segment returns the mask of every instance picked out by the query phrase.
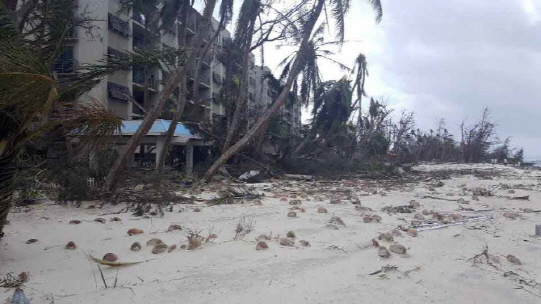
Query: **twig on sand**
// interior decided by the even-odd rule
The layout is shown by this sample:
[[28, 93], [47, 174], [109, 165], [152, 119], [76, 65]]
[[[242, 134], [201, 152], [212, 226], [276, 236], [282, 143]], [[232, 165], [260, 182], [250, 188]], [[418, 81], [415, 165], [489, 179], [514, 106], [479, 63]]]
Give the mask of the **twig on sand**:
[[383, 266], [380, 269], [368, 274], [369, 275], [374, 275], [378, 274], [382, 272], [386, 272], [398, 270], [398, 266], [388, 264]]
[[29, 277], [28, 273], [26, 272], [22, 272], [16, 277], [11, 274], [12, 273], [8, 273], [2, 278], [0, 278], [0, 287], [7, 288], [12, 288], [19, 287], [28, 281]]
[[99, 267], [99, 263], [97, 266], [99, 270], [102, 280], [106, 289], [108, 288], [107, 284], [104, 277], [103, 273], [100, 266]]
[[327, 249], [332, 250], [339, 250], [344, 252], [347, 253], [347, 251], [343, 248], [335, 245], [331, 245], [327, 247]]
[[460, 199], [451, 199], [443, 198], [427, 195], [426, 195], [421, 198], [425, 199], [427, 198], [440, 200], [451, 201], [455, 201], [455, 202], [459, 200]]
[[488, 251], [488, 245], [485, 245], [485, 246], [484, 250], [480, 253], [469, 259], [468, 261], [473, 261], [474, 266], [475, 265], [480, 263], [484, 263], [491, 266], [497, 270], [500, 270], [496, 265], [492, 263], [492, 260], [496, 260], [498, 259], [494, 256], [489, 254]]

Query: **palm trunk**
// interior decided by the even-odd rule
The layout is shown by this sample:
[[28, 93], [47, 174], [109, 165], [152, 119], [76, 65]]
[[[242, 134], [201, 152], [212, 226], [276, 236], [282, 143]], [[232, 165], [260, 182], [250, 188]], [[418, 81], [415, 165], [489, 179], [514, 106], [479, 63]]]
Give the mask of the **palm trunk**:
[[230, 124], [222, 152], [223, 154], [229, 148], [232, 139], [235, 133], [239, 121], [242, 113], [243, 107], [246, 102], [249, 80], [248, 82], [249, 77], [248, 73], [249, 69], [249, 61], [251, 52], [251, 47], [255, 22], [257, 15], [254, 15], [250, 23], [250, 27], [248, 31], [247, 40], [245, 43], [243, 57], [242, 69], [241, 84], [238, 97], [235, 103], [235, 110], [231, 124]]
[[[110, 192], [114, 190], [121, 174], [125, 168], [126, 163], [130, 155], [134, 153], [137, 146], [150, 129], [162, 110], [164, 105], [180, 82], [187, 69], [187, 65], [178, 67], [172, 76], [165, 85], [162, 91], [160, 91], [154, 99], [152, 108], [145, 116], [143, 121], [137, 131], [129, 140], [122, 152], [116, 160], [107, 177], [105, 187], [105, 191]], [[203, 13], [202, 21], [202, 25], [198, 30], [195, 42], [192, 47], [187, 49], [187, 63], [194, 62], [196, 55], [195, 49], [199, 50], [203, 42], [204, 33], [207, 33], [211, 22], [212, 14], [216, 5], [217, 0], [208, 0]]]
[[165, 162], [166, 155], [174, 135], [176, 128], [181, 117], [183, 113], [186, 101], [186, 92], [187, 88], [186, 83], [186, 73], [183, 74], [181, 80], [181, 85], [178, 104], [177, 105], [176, 110], [166, 134], [164, 141], [164, 145], [158, 156], [157, 163], [157, 169], [156, 167], [157, 172], [162, 172]]
[[4, 235], [3, 228], [6, 222], [7, 218], [11, 205], [11, 199], [13, 194], [15, 190], [15, 179], [17, 168], [15, 155], [9, 155], [6, 157], [0, 158], [0, 238]]
[[[298, 76], [301, 57], [297, 55], [290, 70], [287, 81], [282, 91], [270, 109], [268, 109], [252, 128], [235, 144], [222, 154], [222, 155], [211, 167], [205, 174], [200, 183], [207, 182], [217, 171], [223, 165], [234, 155], [241, 150], [244, 146], [250, 142], [253, 137], [257, 135], [261, 128], [268, 122], [270, 118], [278, 112], [287, 99], [294, 81]], [[310, 39], [311, 34], [316, 23], [321, 13], [325, 0], [318, 0], [318, 1], [314, 9], [314, 13], [307, 22], [306, 26], [305, 26], [298, 54], [302, 54], [302, 50], [306, 48]]]

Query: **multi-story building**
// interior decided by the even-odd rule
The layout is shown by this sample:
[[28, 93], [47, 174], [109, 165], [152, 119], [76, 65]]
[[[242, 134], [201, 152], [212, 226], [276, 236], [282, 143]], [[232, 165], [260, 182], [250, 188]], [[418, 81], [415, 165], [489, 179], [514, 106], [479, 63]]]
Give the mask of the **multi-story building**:
[[[254, 82], [255, 99], [249, 101], [247, 107], [248, 116], [254, 118], [258, 117], [271, 106], [280, 93], [274, 87], [269, 84], [269, 79], [265, 76], [272, 73], [271, 69], [265, 66], [255, 66], [252, 71]], [[291, 103], [286, 101], [280, 110], [280, 115], [283, 120], [288, 123], [290, 132], [295, 133], [299, 131], [301, 124], [301, 107], [299, 102], [293, 102]], [[252, 124], [256, 122], [254, 120], [248, 122]]]
[[[99, 62], [122, 51], [132, 52], [136, 49], [178, 47], [183, 43], [178, 37], [180, 22], [176, 21], [168, 31], [161, 31], [160, 35], [151, 34], [145, 25], [145, 16], [137, 12], [126, 14], [118, 14], [121, 0], [79, 0], [79, 9], [93, 19], [98, 21], [93, 21], [91, 33], [82, 28], [74, 30], [67, 43], [62, 54], [55, 64], [55, 71], [60, 74], [72, 73], [82, 64], [90, 64]], [[126, 120], [141, 119], [150, 107], [153, 97], [160, 91], [167, 76], [158, 66], [140, 67], [114, 73], [93, 88], [85, 98], [90, 98], [104, 103], [120, 117]], [[225, 39], [229, 39], [231, 35], [227, 30], [223, 30], [206, 56], [202, 61], [202, 67], [200, 71], [199, 96], [199, 110], [205, 118], [209, 119], [214, 115], [223, 115], [225, 109], [213, 99], [219, 91], [225, 75], [224, 67], [215, 57], [213, 48], [220, 47]], [[189, 13], [187, 25], [187, 40], [191, 39], [195, 34], [199, 25], [200, 14], [194, 10]], [[193, 73], [188, 78], [188, 87], [193, 89]], [[187, 109], [192, 110], [193, 101], [188, 100]], [[213, 19], [213, 25], [217, 28], [218, 22]]]
[[[88, 15], [92, 20], [92, 30], [78, 28], [71, 32], [63, 51], [56, 63], [54, 69], [59, 75], [72, 73], [82, 64], [94, 64], [102, 62], [108, 58], [116, 56], [122, 51], [132, 52], [138, 49], [176, 48], [182, 46], [183, 42], [179, 35], [181, 24], [177, 19], [170, 28], [157, 34], [149, 31], [144, 15], [136, 11], [125, 13], [119, 13], [122, 0], [78, 0], [78, 13]], [[158, 66], [148, 66], [136, 66], [129, 70], [120, 71], [108, 76], [83, 97], [82, 101], [90, 99], [101, 102], [124, 120], [142, 120], [146, 111], [152, 107], [152, 100], [162, 88], [168, 73]], [[212, 120], [213, 116], [226, 114], [224, 106], [217, 98], [225, 79], [225, 66], [216, 59], [216, 50], [223, 46], [225, 41], [232, 38], [228, 30], [222, 30], [202, 62], [200, 71], [198, 88], [199, 102], [195, 104], [192, 98], [194, 85], [193, 72], [188, 75], [188, 89], [185, 113], [197, 113], [201, 119]], [[273, 100], [268, 89], [261, 91], [261, 68], [255, 68], [255, 57], [251, 54], [250, 61], [248, 98], [249, 108], [257, 107], [260, 114]], [[141, 155], [151, 151], [156, 155], [163, 147], [163, 132], [154, 132], [152, 136], [148, 136], [136, 153]], [[193, 145], [201, 144], [201, 140], [195, 136], [191, 137], [188, 131], [181, 126], [177, 135], [176, 131], [173, 144], [186, 145], [188, 149], [185, 155], [193, 155]], [[199, 27], [201, 15], [193, 8], [188, 15], [186, 37], [189, 42], [195, 35]], [[123, 144], [134, 129], [137, 129], [137, 122], [130, 122], [129, 127], [121, 134], [122, 140], [117, 140], [116, 144]], [[152, 130], [161, 130], [166, 122], [162, 120], [155, 123]], [[213, 18], [212, 23], [216, 30], [218, 27], [218, 22]], [[287, 114], [288, 119], [295, 125], [294, 120]]]

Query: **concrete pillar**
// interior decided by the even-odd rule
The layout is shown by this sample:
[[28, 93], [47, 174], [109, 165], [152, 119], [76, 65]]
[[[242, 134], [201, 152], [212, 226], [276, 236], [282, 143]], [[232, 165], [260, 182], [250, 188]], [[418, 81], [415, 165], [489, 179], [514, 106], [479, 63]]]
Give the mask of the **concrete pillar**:
[[187, 146], [186, 147], [186, 174], [188, 175], [192, 175], [193, 171], [193, 159], [194, 147], [190, 145], [189, 145]]
[[[164, 137], [160, 136], [158, 136], [156, 140], [156, 148], [154, 151], [154, 152], [156, 155], [156, 159], [155, 164], [156, 168], [157, 168], [160, 162], [159, 161], [159, 156], [164, 148]], [[165, 158], [165, 155], [164, 156]]]

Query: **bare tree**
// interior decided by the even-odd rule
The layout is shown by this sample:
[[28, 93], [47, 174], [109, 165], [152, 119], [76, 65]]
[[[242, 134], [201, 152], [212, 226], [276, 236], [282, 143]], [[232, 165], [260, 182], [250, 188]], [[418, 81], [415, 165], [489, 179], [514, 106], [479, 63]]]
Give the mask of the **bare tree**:
[[[272, 116], [278, 112], [287, 99], [293, 83], [297, 77], [303, 63], [303, 53], [307, 48], [313, 30], [326, 2], [325, 0], [317, 0], [308, 17], [303, 25], [300, 37], [299, 51], [290, 68], [287, 80], [282, 91], [271, 107], [264, 113], [253, 127], [249, 129], [245, 135], [235, 144], [222, 154], [222, 155], [211, 167], [205, 174], [201, 181], [202, 183], [207, 181], [216, 173], [218, 169], [226, 163], [231, 157], [237, 153], [255, 137]], [[337, 19], [339, 36], [343, 41], [344, 31], [344, 16], [350, 4], [348, 0], [329, 0], [330, 4], [333, 5], [333, 16]], [[377, 13], [376, 20], [380, 21], [382, 14], [382, 8], [379, 0], [371, 0], [369, 1]]]

